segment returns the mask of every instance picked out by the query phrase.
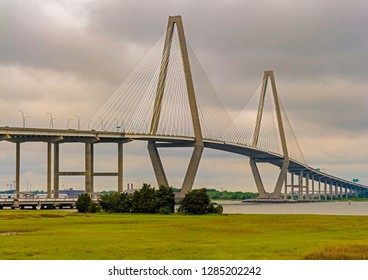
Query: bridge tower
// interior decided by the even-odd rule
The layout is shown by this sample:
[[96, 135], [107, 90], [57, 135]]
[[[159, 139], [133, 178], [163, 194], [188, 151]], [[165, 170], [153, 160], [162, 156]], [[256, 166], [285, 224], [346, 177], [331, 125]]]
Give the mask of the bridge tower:
[[[174, 33], [174, 29], [176, 26], [179, 39], [180, 49], [183, 65], [189, 105], [194, 133], [194, 138], [193, 145], [194, 148], [178, 198], [183, 198], [186, 193], [192, 189], [195, 178], [204, 147], [195, 93], [190, 65], [183, 24], [181, 16], [170, 16], [168, 22], [164, 46], [161, 63], [159, 77], [154, 104], [153, 115], [151, 122], [150, 129], [150, 135], [156, 135], [159, 124], [163, 97], [164, 95], [171, 49], [172, 39]], [[169, 186], [169, 185], [157, 147], [161, 145], [154, 140], [148, 142], [148, 150], [156, 178], [159, 186]], [[173, 142], [169, 146], [174, 147]]]
[[257, 161], [259, 162], [262, 160], [252, 157], [250, 159], [250, 164], [253, 176], [255, 180], [256, 186], [258, 190], [260, 198], [271, 198], [276, 199], [281, 197], [281, 192], [284, 181], [285, 182], [289, 165], [289, 157], [285, 134], [281, 112], [280, 104], [277, 92], [275, 79], [273, 71], [265, 71], [264, 73], [262, 86], [258, 109], [255, 129], [253, 135], [252, 142], [252, 146], [256, 147], [258, 143], [259, 138], [264, 105], [267, 88], [269, 81], [271, 84], [277, 120], [278, 127], [278, 131], [280, 139], [283, 156], [283, 160], [276, 165], [280, 165], [280, 172], [274, 189], [272, 193], [268, 194], [266, 193], [257, 165]]

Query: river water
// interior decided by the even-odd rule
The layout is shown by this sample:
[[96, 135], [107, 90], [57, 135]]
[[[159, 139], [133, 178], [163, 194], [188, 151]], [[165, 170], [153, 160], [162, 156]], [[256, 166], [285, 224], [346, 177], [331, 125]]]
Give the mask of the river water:
[[223, 213], [226, 214], [310, 214], [333, 215], [368, 215], [368, 202], [348, 202], [309, 202], [287, 203], [261, 203], [233, 201], [216, 201], [217, 203], [222, 205], [224, 209]]

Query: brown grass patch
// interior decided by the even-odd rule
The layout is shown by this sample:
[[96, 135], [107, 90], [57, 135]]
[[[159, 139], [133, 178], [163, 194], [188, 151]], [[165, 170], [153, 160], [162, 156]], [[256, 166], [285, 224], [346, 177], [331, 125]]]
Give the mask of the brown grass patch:
[[323, 251], [311, 253], [306, 255], [304, 259], [311, 260], [368, 260], [368, 245], [344, 245], [342, 246], [332, 246], [326, 247]]

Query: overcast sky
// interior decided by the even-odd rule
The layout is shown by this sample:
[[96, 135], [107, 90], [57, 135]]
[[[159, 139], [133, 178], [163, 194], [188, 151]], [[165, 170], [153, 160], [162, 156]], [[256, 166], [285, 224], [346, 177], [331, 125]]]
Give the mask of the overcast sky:
[[[21, 109], [27, 117], [26, 127], [49, 127], [49, 112], [53, 115], [55, 127], [66, 128], [68, 121], [71, 128], [77, 127], [76, 114], [81, 118], [82, 126], [86, 124], [165, 32], [168, 16], [182, 14], [187, 39], [229, 112], [238, 113], [260, 84], [264, 70], [274, 70], [279, 94], [299, 142], [309, 164], [350, 179], [359, 178], [368, 182], [368, 2], [364, 0], [337, 1], [333, 0], [310, 1], [276, 0], [165, 1], [135, 0], [108, 1], [86, 0], [74, 1], [0, 0], [0, 126], [22, 126]], [[205, 150], [196, 181], [196, 187], [212, 187], [234, 190], [256, 191], [246, 157]], [[46, 145], [42, 143], [22, 144], [22, 190], [28, 184], [39, 189], [46, 189]], [[146, 143], [125, 144], [124, 182], [139, 185], [143, 182], [156, 183], [146, 148]], [[189, 149], [162, 151], [170, 183], [175, 186], [180, 186], [190, 155]], [[0, 191], [15, 180], [15, 144], [2, 142], [0, 146]], [[84, 169], [83, 145], [64, 144], [61, 169], [67, 171], [80, 171]], [[96, 145], [96, 170], [116, 171], [115, 145]], [[65, 187], [81, 187], [85, 178], [75, 178], [62, 178], [61, 184]], [[113, 189], [116, 178], [106, 179], [97, 178], [96, 189]], [[263, 166], [269, 191], [274, 187], [270, 167]]]

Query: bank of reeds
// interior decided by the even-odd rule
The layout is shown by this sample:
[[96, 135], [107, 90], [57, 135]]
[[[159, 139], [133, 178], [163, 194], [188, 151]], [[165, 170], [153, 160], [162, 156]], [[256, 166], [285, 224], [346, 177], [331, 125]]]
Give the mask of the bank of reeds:
[[284, 215], [215, 215], [195, 216], [175, 214], [171, 215], [145, 214], [80, 214], [68, 211], [42, 211], [0, 210], [0, 259], [117, 259], [175, 259], [179, 260], [192, 259], [309, 259], [368, 259], [368, 218], [363, 216]]

